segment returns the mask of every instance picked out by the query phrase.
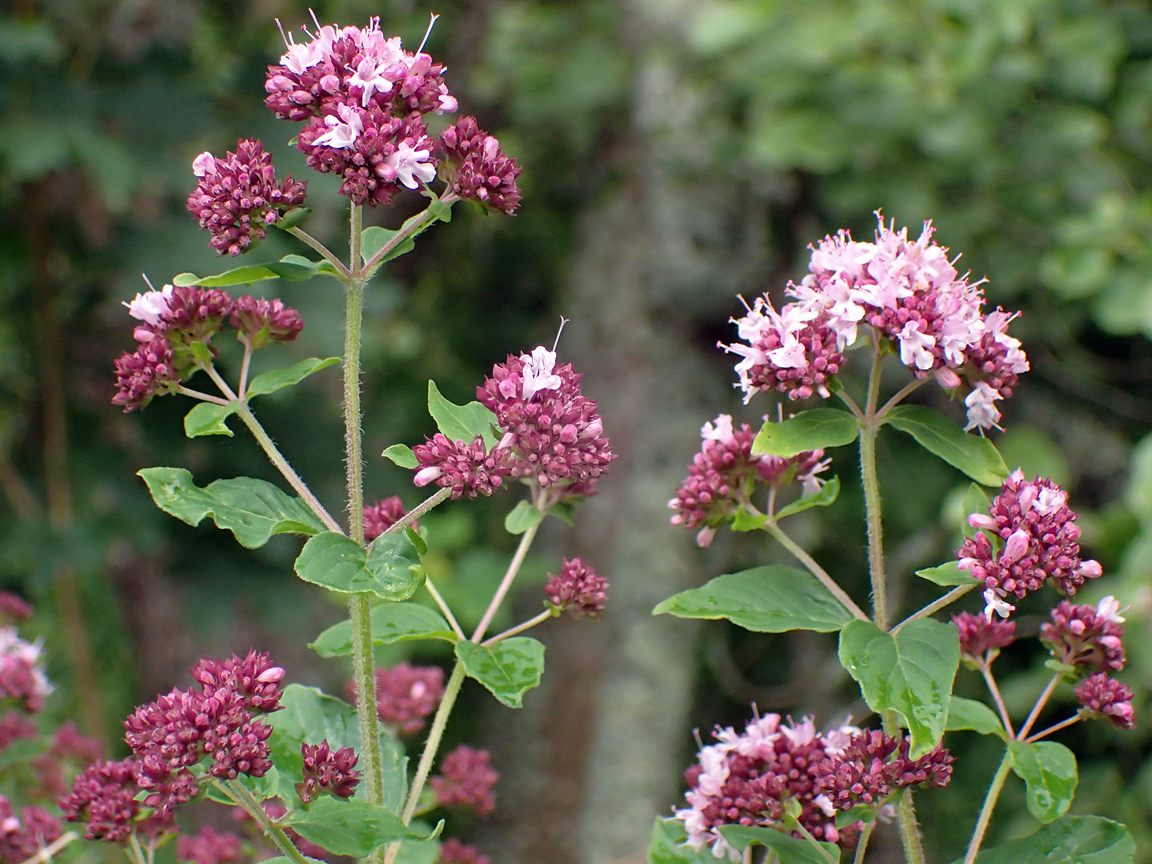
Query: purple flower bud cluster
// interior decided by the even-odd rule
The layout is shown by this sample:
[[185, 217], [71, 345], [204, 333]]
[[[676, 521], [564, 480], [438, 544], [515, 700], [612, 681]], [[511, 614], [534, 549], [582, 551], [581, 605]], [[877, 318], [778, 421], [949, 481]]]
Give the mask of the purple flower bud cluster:
[[14, 741], [35, 738], [37, 734], [37, 728], [35, 723], [22, 713], [14, 709], [9, 709], [0, 720], [0, 753], [4, 752]]
[[[364, 507], [363, 514], [365, 541], [370, 542], [380, 536], [405, 515], [405, 509], [399, 496], [391, 496], [372, 505]], [[418, 521], [414, 521], [409, 525], [415, 530], [418, 526]]]
[[[457, 111], [458, 104], [443, 82], [444, 67], [425, 53], [404, 51], [399, 37], [385, 38], [379, 28], [379, 18], [372, 18], [366, 28], [317, 25], [317, 32], [299, 45], [288, 41], [288, 51], [267, 72], [265, 103], [278, 117], [306, 124], [297, 137], [297, 146], [313, 169], [342, 177], [341, 192], [357, 204], [388, 204], [402, 186], [412, 190], [432, 181], [437, 174], [436, 143], [428, 136], [424, 115]], [[515, 181], [520, 169], [500, 151], [497, 140], [478, 129], [473, 118], [466, 118], [446, 130], [440, 142], [449, 165], [444, 166], [449, 195], [473, 199], [491, 208], [510, 214], [521, 200]]]
[[1021, 599], [1050, 580], [1061, 593], [1071, 596], [1089, 579], [1101, 575], [1101, 566], [1094, 560], [1082, 561], [1079, 556], [1080, 529], [1074, 524], [1077, 515], [1067, 507], [1067, 494], [1050, 480], [1042, 477], [1028, 482], [1019, 468], [1004, 482], [1001, 493], [993, 502], [988, 514], [973, 514], [968, 521], [978, 532], [956, 552], [960, 567], [985, 583], [986, 615], [994, 611], [1006, 618], [1015, 607], [1004, 600], [1009, 594]]
[[490, 864], [490, 857], [481, 853], [472, 845], [463, 843], [455, 838], [447, 838], [441, 844], [439, 860], [440, 864]]
[[362, 773], [354, 769], [359, 758], [350, 746], [333, 751], [325, 739], [321, 744], [314, 745], [302, 744], [304, 782], [298, 786], [298, 793], [302, 802], [309, 803], [319, 794], [326, 792], [338, 798], [351, 798], [354, 794]]
[[507, 471], [495, 452], [489, 452], [482, 437], [478, 435], [470, 444], [451, 440], [441, 433], [437, 433], [424, 443], [412, 448], [420, 468], [414, 478], [415, 485], [421, 487], [433, 482], [443, 488], [451, 488], [453, 500], [464, 496], [474, 500], [478, 495], [489, 496], [502, 485], [502, 477]]
[[958, 628], [961, 653], [963, 658], [982, 666], [989, 659], [987, 655], [989, 651], [998, 653], [999, 649], [1009, 646], [1015, 639], [1016, 623], [1012, 621], [1000, 621], [983, 614], [976, 614], [962, 612], [952, 616], [952, 622]]
[[15, 626], [0, 627], [0, 702], [10, 700], [24, 711], [34, 713], [42, 710], [46, 696], [54, 689], [46, 677], [42, 660], [42, 641], [30, 643], [21, 638]]
[[734, 320], [741, 341], [720, 346], [742, 358], [735, 367], [747, 401], [759, 391], [778, 391], [796, 399], [829, 395], [828, 379], [838, 372], [845, 349], [856, 342], [860, 324], [872, 327], [880, 337], [896, 345], [902, 362], [920, 379], [932, 375], [950, 392], [967, 384], [968, 429], [994, 427], [1001, 416], [994, 403], [1010, 395], [1029, 363], [1017, 340], [1007, 335], [1007, 324], [1015, 317], [998, 310], [985, 315], [982, 289], [958, 274], [945, 249], [932, 242], [933, 227], [927, 222], [918, 241], [909, 241], [906, 230], [887, 226], [877, 213], [879, 223], [874, 244], [854, 241], [846, 230], [825, 238], [812, 249], [810, 272], [799, 285], [790, 283], [785, 292], [794, 299], [777, 312], [767, 295], [757, 299], [744, 317]]
[[594, 484], [615, 457], [596, 410], [597, 404], [583, 395], [580, 389], [581, 374], [575, 373], [571, 364], [556, 366], [556, 353], [538, 345], [531, 354], [510, 355], [505, 363], [494, 366], [492, 375], [477, 390], [477, 400], [496, 414], [497, 424], [504, 434], [496, 449], [503, 469], [509, 475], [544, 488], [557, 487], [557, 499], [593, 494]]
[[578, 557], [573, 559], [564, 559], [560, 575], [551, 575], [545, 587], [549, 605], [556, 610], [556, 614], [566, 610], [575, 618], [587, 617], [598, 620], [605, 607], [606, 593], [609, 583], [583, 562], [582, 558]]
[[449, 127], [441, 134], [440, 143], [445, 156], [441, 169], [450, 191], [462, 199], [477, 201], [488, 208], [511, 215], [518, 206], [521, 196], [515, 181], [522, 169], [501, 150], [497, 139], [480, 129], [474, 117], [462, 117], [457, 123]]
[[814, 838], [850, 847], [863, 823], [837, 828], [835, 814], [863, 804], [881, 806], [895, 790], [917, 785], [945, 786], [950, 780], [952, 757], [940, 747], [918, 760], [909, 759], [909, 743], [847, 725], [824, 735], [816, 730], [811, 717], [800, 724], [783, 725], [776, 713], [753, 719], [740, 734], [730, 727], [713, 732], [718, 743], [702, 747], [697, 764], [686, 772], [688, 807], [674, 814], [686, 824], [687, 845], [698, 850], [709, 847], [717, 859], [726, 855], [733, 861], [740, 861], [739, 854], [717, 830], [723, 825], [774, 826], [784, 830], [783, 817], [790, 813]]
[[187, 201], [187, 209], [212, 236], [210, 246], [220, 254], [238, 255], [249, 250], [265, 237], [265, 226], [275, 223], [289, 209], [304, 204], [306, 183], [294, 180], [290, 174], [282, 183], [277, 183], [271, 161], [271, 154], [265, 153], [259, 140], [239, 140], [235, 152], [227, 152], [225, 159], [217, 159], [209, 152], [201, 153], [193, 163], [194, 174], [201, 179]]
[[170, 825], [174, 808], [199, 795], [200, 787], [191, 767], [203, 762], [208, 773], [217, 778], [233, 779], [240, 774], [262, 777], [272, 765], [267, 741], [273, 729], [257, 718], [278, 709], [283, 668], [272, 665], [268, 655], [252, 652], [242, 659], [234, 655], [226, 661], [203, 660], [190, 671], [200, 690], [176, 689], [140, 707], [124, 721], [125, 739], [135, 755], [119, 763], [97, 762], [76, 779], [72, 793], [60, 802], [70, 821], [86, 821], [91, 839], [103, 838], [122, 843], [133, 829], [138, 793], [144, 806], [151, 808], [154, 827]]
[[1118, 671], [1124, 668], [1126, 661], [1125, 649], [1122, 643], [1124, 618], [1119, 615], [1119, 604], [1111, 595], [1102, 599], [1098, 606], [1075, 605], [1064, 599], [1050, 612], [1052, 620], [1041, 625], [1040, 638], [1048, 647], [1056, 660], [1068, 666], [1081, 667], [1092, 667], [1101, 672]]
[[443, 670], [436, 666], [418, 667], [402, 661], [393, 667], [376, 669], [375, 676], [378, 717], [383, 722], [405, 734], [414, 734], [423, 728], [426, 717], [435, 711], [444, 695]]
[[103, 756], [103, 748], [99, 742], [81, 734], [73, 723], [69, 722], [59, 727], [54, 734], [52, 743], [48, 750], [30, 761], [29, 765], [37, 774], [37, 784], [33, 794], [37, 797], [54, 800], [58, 799], [69, 791], [71, 779], [80, 767], [85, 767]]
[[431, 777], [429, 781], [440, 805], [446, 807], [457, 806], [470, 807], [483, 816], [494, 812], [496, 801], [495, 787], [501, 775], [491, 765], [488, 751], [475, 749], [461, 745], [442, 758], [440, 766], [440, 775]]
[[231, 832], [219, 832], [211, 826], [204, 826], [196, 835], [182, 835], [177, 838], [176, 851], [178, 861], [196, 864], [240, 864], [244, 859], [241, 837]]
[[60, 820], [41, 807], [33, 806], [22, 807], [18, 816], [7, 797], [0, 795], [0, 862], [15, 864], [25, 861], [60, 837], [63, 832]]
[[702, 428], [702, 447], [689, 466], [689, 475], [677, 490], [676, 496], [667, 503], [675, 512], [670, 523], [690, 529], [700, 528], [696, 541], [702, 548], [709, 545], [718, 527], [731, 522], [758, 487], [779, 488], [790, 483], [800, 483], [804, 494], [817, 493], [824, 482], [817, 476], [828, 467], [830, 461], [822, 459], [824, 450], [806, 451], [793, 457], [753, 456], [751, 447], [757, 433], [746, 423], [735, 429], [730, 415], [722, 414]]
[[165, 286], [160, 290], [138, 294], [127, 306], [130, 316], [141, 322], [133, 331], [138, 345], [134, 353], [125, 352], [114, 364], [117, 380], [117, 392], [112, 401], [128, 412], [144, 408], [153, 396], [172, 393], [202, 365], [204, 351], [215, 354], [210, 340], [230, 322], [240, 340], [255, 350], [272, 342], [294, 341], [304, 326], [296, 310], [285, 307], [280, 300], [259, 299], [246, 295], [234, 301], [227, 292], [217, 289]]
[[13, 623], [18, 623], [28, 619], [33, 613], [33, 607], [17, 595], [6, 591], [0, 591], [0, 624], [6, 619]]
[[1106, 718], [1118, 728], [1133, 728], [1135, 724], [1133, 708], [1131, 703], [1134, 693], [1128, 686], [1111, 678], [1105, 672], [1098, 672], [1087, 677], [1075, 687], [1074, 693], [1085, 714], [1089, 716]]

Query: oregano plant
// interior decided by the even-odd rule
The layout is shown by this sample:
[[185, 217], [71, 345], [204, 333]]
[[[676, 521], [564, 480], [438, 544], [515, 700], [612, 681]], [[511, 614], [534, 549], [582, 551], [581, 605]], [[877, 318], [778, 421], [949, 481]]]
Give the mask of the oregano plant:
[[[815, 631], [838, 634], [840, 663], [872, 713], [840, 723], [756, 711], [744, 728], [718, 728], [687, 774], [685, 804], [656, 824], [649, 853], [652, 864], [701, 864], [719, 859], [805, 864], [865, 863], [878, 822], [895, 820], [907, 864], [927, 861], [912, 791], [948, 785], [955, 761], [946, 746], [948, 733], [967, 729], [986, 737], [1002, 756], [982, 803], [971, 810], [971, 836], [962, 864], [1021, 862], [1120, 864], [1133, 860], [1134, 842], [1125, 826], [1102, 816], [1069, 815], [1078, 780], [1076, 757], [1059, 739], [1062, 730], [1082, 721], [1103, 720], [1123, 729], [1133, 727], [1132, 690], [1112, 676], [1124, 668], [1123, 607], [1110, 595], [1093, 605], [1074, 603], [1076, 591], [1103, 573], [1098, 562], [1081, 557], [1076, 517], [1065, 492], [1049, 479], [1009, 469], [986, 433], [1000, 428], [998, 403], [1011, 396], [1029, 363], [1019, 341], [1007, 333], [1015, 314], [986, 309], [982, 284], [960, 275], [928, 223], [916, 241], [879, 218], [874, 242], [856, 242], [845, 230], [814, 245], [808, 275], [784, 289], [789, 301], [778, 310], [765, 294], [734, 321], [739, 338], [720, 347], [740, 358], [735, 367], [745, 403], [786, 396], [757, 429], [722, 415], [702, 427], [702, 446], [670, 505], [673, 524], [696, 530], [699, 546], [710, 544], [719, 529], [764, 532], [789, 553], [798, 566], [768, 565], [724, 575], [665, 600], [654, 612], [689, 618], [724, 619], [753, 632]], [[973, 481], [965, 500], [964, 542], [951, 560], [915, 573], [940, 588], [940, 595], [921, 609], [899, 610], [890, 601], [876, 441], [891, 430], [902, 433]], [[824, 449], [854, 444], [859, 450], [871, 596], [856, 599], [790, 534], [785, 521], [799, 512], [832, 505], [841, 489]], [[993, 671], [993, 662], [1016, 638], [1015, 603], [1034, 592], [1058, 601], [1040, 630], [1050, 676], [1024, 717], [1011, 714]], [[998, 844], [989, 823], [1010, 772], [1024, 780], [1027, 810], [1038, 824], [1032, 836]], [[967, 406], [965, 425], [906, 399], [932, 381]], [[865, 393], [848, 393], [838, 375], [854, 353], [870, 365]], [[970, 670], [983, 678], [986, 702], [953, 695], [955, 677]], [[908, 370], [898, 390], [885, 393], [881, 373], [895, 363]], [[815, 397], [841, 404], [783, 416], [784, 410]], [[941, 614], [972, 593], [982, 595], [982, 609]]]

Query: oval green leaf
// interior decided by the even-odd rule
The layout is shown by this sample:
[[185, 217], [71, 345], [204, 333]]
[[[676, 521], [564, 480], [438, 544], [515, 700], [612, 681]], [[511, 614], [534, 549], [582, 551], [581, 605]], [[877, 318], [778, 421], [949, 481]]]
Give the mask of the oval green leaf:
[[412, 449], [406, 445], [402, 444], [394, 444], [383, 451], [382, 456], [387, 458], [400, 467], [411, 469], [416, 469], [419, 463]]
[[521, 500], [512, 511], [510, 511], [505, 520], [505, 528], [510, 534], [517, 535], [522, 534], [542, 521], [544, 514], [529, 502], [525, 500]]
[[200, 402], [185, 415], [184, 424], [186, 437], [191, 438], [209, 435], [224, 435], [232, 438], [233, 433], [225, 423], [226, 418], [235, 413], [237, 405], [233, 402], [223, 405], [207, 402]]
[[408, 600], [424, 581], [424, 570], [411, 539], [403, 532], [382, 535], [366, 550], [345, 535], [332, 532], [324, 532], [310, 539], [295, 562], [295, 570], [302, 580], [344, 593], [371, 592], [387, 600]]
[[383, 807], [356, 799], [339, 799], [328, 796], [320, 796], [305, 810], [298, 810], [290, 818], [288, 824], [303, 837], [334, 854], [364, 858], [387, 841], [408, 838], [427, 839], [408, 828], [397, 816]]
[[440, 432], [453, 441], [459, 441], [469, 445], [479, 434], [489, 449], [497, 444], [498, 440], [491, 430], [496, 421], [496, 415], [476, 400], [460, 407], [442, 396], [435, 383], [430, 379], [428, 389], [428, 410], [435, 421]]
[[302, 500], [288, 495], [272, 484], [252, 478], [237, 478], [217, 480], [203, 488], [196, 486], [189, 471], [179, 468], [156, 467], [137, 472], [145, 481], [157, 506], [164, 511], [195, 527], [205, 516], [210, 516], [219, 528], [232, 531], [238, 542], [249, 549], [263, 546], [273, 535], [284, 533], [319, 534], [325, 527]]
[[208, 288], [226, 287], [236, 285], [246, 284], [278, 277], [265, 265], [247, 265], [223, 272], [214, 276], [199, 277], [191, 273], [181, 273], [174, 278], [172, 284], [177, 287], [198, 286]]
[[1009, 744], [1010, 763], [1014, 772], [1026, 782], [1028, 811], [1039, 821], [1047, 824], [1065, 814], [1073, 799], [1078, 781], [1077, 763], [1074, 754], [1061, 743], [1045, 741], [1030, 743], [1012, 740]]
[[842, 629], [854, 616], [808, 571], [781, 565], [769, 565], [717, 577], [701, 587], [681, 592], [659, 604], [652, 614], [670, 614], [684, 618], [707, 619], [725, 619], [754, 632], [783, 632], [796, 629], [830, 632]]
[[340, 363], [342, 358], [336, 357], [330, 357], [325, 359], [308, 358], [283, 369], [272, 370], [256, 376], [250, 381], [246, 393], [248, 397], [270, 394], [286, 387], [294, 385], [316, 372]]
[[[422, 639], [435, 639], [453, 642], [457, 638], [443, 617], [435, 611], [419, 604], [408, 602], [384, 602], [371, 609], [372, 639], [374, 645], [391, 644], [395, 642]], [[352, 651], [352, 630], [350, 621], [343, 621], [322, 632], [310, 646], [319, 656], [327, 658], [350, 655]]]
[[885, 417], [885, 423], [911, 436], [924, 448], [984, 486], [999, 486], [1007, 478], [1009, 471], [998, 451], [988, 439], [963, 432], [962, 428], [934, 410], [922, 406], [902, 405], [891, 410]]
[[958, 566], [959, 560], [953, 560], [940, 565], [915, 571], [916, 575], [940, 586], [979, 585], [979, 580], [973, 578], [968, 570], [960, 570]]
[[[1135, 853], [1135, 842], [1130, 832], [1123, 824], [1097, 816], [1065, 816], [1042, 827], [1029, 837], [1009, 842], [980, 852], [976, 859], [976, 864], [1132, 864]], [[959, 858], [954, 864], [960, 864]]]
[[772, 455], [784, 457], [794, 456], [802, 452], [849, 444], [855, 440], [859, 433], [859, 427], [854, 417], [849, 412], [828, 408], [818, 408], [803, 412], [781, 422], [766, 421], [754, 440], [752, 450], [753, 455]]
[[463, 640], [456, 642], [455, 651], [468, 676], [478, 681], [492, 693], [501, 703], [514, 708], [522, 707], [522, 697], [526, 691], [538, 685], [542, 677], [545, 646], [531, 637], [511, 637], [487, 647]]
[[775, 518], [779, 520], [815, 507], [827, 507], [837, 500], [840, 489], [840, 482], [837, 476], [833, 476], [821, 486], [817, 492], [804, 496], [777, 512]]
[[275, 222], [271, 223], [276, 227], [286, 231], [291, 228], [299, 226], [312, 212], [308, 207], [296, 207], [289, 210]]
[[806, 839], [795, 838], [781, 830], [769, 827], [733, 825], [724, 825], [719, 829], [724, 838], [740, 852], [753, 845], [762, 845], [772, 850], [781, 864], [827, 864], [840, 861], [840, 848], [833, 843], [819, 842], [815, 844]]
[[1006, 739], [1006, 733], [996, 713], [982, 702], [954, 695], [950, 702], [946, 731], [970, 730], [982, 734], [993, 734]]
[[911, 757], [918, 758], [931, 751], [939, 742], [945, 730], [949, 711], [952, 687], [960, 656], [958, 633], [955, 626], [930, 619], [918, 619], [910, 622], [894, 634], [884, 632], [868, 621], [852, 620], [841, 632], [839, 650], [840, 663], [860, 685], [867, 704], [876, 712], [891, 709], [903, 714], [911, 735]]

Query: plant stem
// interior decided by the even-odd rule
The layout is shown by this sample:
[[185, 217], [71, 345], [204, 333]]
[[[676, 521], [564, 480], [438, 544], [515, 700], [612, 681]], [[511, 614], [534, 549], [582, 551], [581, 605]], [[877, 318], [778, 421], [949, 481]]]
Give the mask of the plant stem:
[[1043, 708], [1051, 696], [1056, 686], [1063, 677], [1061, 673], [1056, 673], [1049, 682], [1045, 689], [1041, 694], [1020, 730], [1017, 738], [1024, 739], [1028, 734]]
[[962, 864], [974, 864], [988, 826], [999, 795], [1010, 770], [1009, 750], [1006, 750], [998, 769], [992, 780], [987, 793], [967, 851]]
[[913, 801], [911, 789], [906, 788], [897, 803], [897, 821], [905, 852], [906, 864], [926, 864], [926, 859], [923, 849]]
[[41, 864], [41, 862], [50, 861], [54, 855], [74, 841], [80, 839], [80, 835], [68, 830], [53, 842], [22, 862], [20, 864]]
[[384, 534], [396, 533], [404, 528], [447, 499], [451, 493], [451, 488], [442, 488], [408, 512], [385, 530]]
[[865, 826], [857, 843], [856, 851], [853, 860], [853, 864], [863, 864], [866, 850], [872, 833], [875, 827], [875, 820], [865, 824]]
[[481, 644], [485, 646], [489, 646], [515, 635], [524, 632], [553, 617], [557, 614], [551, 609], [547, 609], [537, 615], [495, 636], [488, 638]]
[[245, 333], [241, 333], [241, 340], [244, 347], [244, 352], [238, 386], [238, 392], [241, 399], [246, 399], [248, 377], [253, 350], [251, 337]]
[[924, 384], [927, 379], [915, 379], [899, 391], [880, 408], [876, 413], [877, 419], [881, 419], [893, 408], [902, 402], [904, 398]]
[[781, 529], [774, 519], [765, 524], [765, 529], [815, 576], [839, 601], [856, 618], [867, 621], [868, 617], [843, 589], [835, 581], [806, 551]]
[[891, 632], [895, 634], [906, 625], [915, 620], [929, 616], [946, 607], [980, 584], [974, 583], [969, 585], [964, 585], [954, 588], [946, 594], [906, 618], [893, 628]]
[[134, 831], [129, 837], [129, 848], [131, 851], [130, 860], [134, 859], [139, 864], [147, 864], [147, 860], [137, 835]]
[[1032, 743], [1041, 739], [1061, 729], [1066, 728], [1078, 722], [1082, 719], [1082, 715], [1077, 713], [1054, 725], [1025, 739], [1026, 743]]
[[1001, 716], [1001, 720], [1010, 739], [1014, 739], [1016, 736], [1013, 730], [1009, 714], [1007, 710], [1000, 691], [990, 669], [990, 664], [985, 660], [981, 667], [981, 673], [996, 703]]
[[[320, 242], [298, 227], [286, 229], [289, 234], [296, 237], [319, 253], [336, 269], [342, 280], [350, 279], [352, 275], [348, 268], [329, 250]], [[355, 266], [355, 258], [352, 265]]]
[[472, 637], [471, 641], [479, 643], [490, 624], [492, 619], [510, 588], [537, 533], [539, 523], [536, 523], [525, 531], [503, 579]]
[[886, 580], [883, 559], [881, 508], [879, 483], [876, 468], [876, 447], [877, 427], [870, 425], [863, 425], [860, 435], [860, 455], [862, 482], [865, 502], [870, 576], [872, 589], [873, 621], [879, 629], [887, 631], [888, 627]]
[[176, 392], [196, 399], [202, 401], [210, 402], [219, 405], [229, 405], [231, 400], [209, 394], [180, 385], [179, 385]]
[[328, 512], [287, 461], [252, 412], [246, 403], [236, 401], [236, 414], [240, 417], [270, 460], [325, 526], [328, 530], [343, 534], [343, 529]]
[[267, 836], [296, 864], [310, 864], [309, 860], [301, 853], [287, 836], [285, 832], [267, 813], [261, 805], [238, 780], [214, 780], [215, 785], [228, 795], [256, 821]]
[[461, 627], [446, 602], [435, 587], [431, 579], [426, 577], [424, 583], [425, 587], [445, 617], [455, 634], [462, 640], [467, 638]]
[[[365, 263], [362, 269], [364, 273], [372, 274], [387, 255], [407, 239], [414, 237], [428, 228], [439, 217], [432, 214], [431, 205], [407, 224]], [[450, 205], [459, 200], [452, 192], [447, 192], [438, 200], [443, 204]]]
[[838, 864], [838, 860], [831, 855], [816, 839], [806, 827], [797, 820], [794, 824], [794, 828], [799, 831], [804, 838], [815, 848], [824, 859], [832, 864]]

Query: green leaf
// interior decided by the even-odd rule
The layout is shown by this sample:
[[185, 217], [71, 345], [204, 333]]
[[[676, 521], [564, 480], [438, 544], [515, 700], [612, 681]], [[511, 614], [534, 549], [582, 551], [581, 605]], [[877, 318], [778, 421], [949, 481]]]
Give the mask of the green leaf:
[[795, 629], [829, 632], [839, 630], [854, 618], [817, 578], [806, 571], [782, 565], [769, 565], [717, 577], [701, 587], [681, 592], [659, 604], [652, 614], [670, 614], [684, 618], [713, 619], [725, 618], [746, 629], [756, 632], [784, 632]]
[[295, 207], [287, 212], [272, 224], [276, 227], [286, 231], [291, 228], [298, 227], [312, 212], [308, 207]]
[[762, 529], [771, 521], [770, 517], [764, 514], [754, 515], [742, 506], [736, 513], [731, 527], [734, 532], [745, 532]]
[[487, 647], [463, 640], [456, 642], [455, 651], [468, 676], [478, 681], [506, 706], [521, 708], [523, 693], [539, 684], [543, 670], [545, 645], [529, 637], [510, 637]]
[[[980, 852], [976, 859], [976, 864], [1131, 864], [1135, 854], [1135, 843], [1129, 830], [1122, 824], [1097, 816], [1065, 816], [1042, 827], [1029, 837], [1012, 841]], [[960, 864], [960, 859], [953, 863]]]
[[308, 358], [288, 367], [263, 373], [253, 378], [249, 383], [246, 393], [248, 397], [270, 394], [286, 387], [294, 385], [316, 372], [340, 363], [342, 358], [336, 357], [330, 357], [322, 360], [317, 358]]
[[190, 472], [180, 468], [156, 467], [136, 472], [145, 480], [157, 507], [194, 527], [209, 515], [219, 528], [232, 531], [239, 543], [248, 548], [256, 548], [265, 544], [273, 535], [287, 533], [313, 535], [324, 531], [324, 526], [303, 501], [288, 495], [275, 486], [264, 481], [247, 477], [217, 480], [203, 488], [195, 486]]
[[418, 461], [412, 449], [406, 445], [402, 444], [394, 444], [383, 451], [382, 456], [389, 459], [398, 466], [409, 469], [414, 469], [418, 467]]
[[821, 486], [817, 492], [806, 495], [777, 512], [775, 518], [779, 520], [814, 507], [827, 507], [836, 501], [840, 490], [840, 482], [837, 477], [833, 476]]
[[522, 534], [542, 521], [544, 514], [529, 502], [525, 500], [521, 500], [505, 519], [505, 528], [510, 534], [517, 535]]
[[[392, 644], [396, 642], [420, 639], [436, 639], [454, 642], [457, 638], [443, 617], [433, 610], [416, 603], [406, 602], [385, 602], [371, 609], [372, 639], [374, 645]], [[326, 658], [350, 655], [352, 651], [352, 630], [350, 621], [343, 621], [322, 632], [310, 646], [319, 655]]]
[[1064, 815], [1073, 799], [1078, 780], [1077, 764], [1074, 754], [1061, 743], [1045, 741], [1031, 743], [1013, 741], [1008, 744], [1012, 769], [1027, 785], [1027, 809], [1039, 822], [1048, 823]]
[[323, 532], [306, 543], [295, 563], [296, 573], [305, 581], [344, 593], [371, 592], [387, 600], [408, 600], [424, 581], [425, 574], [417, 551], [410, 538], [403, 532], [381, 535], [366, 550], [348, 537], [334, 532]]
[[[392, 231], [374, 226], [362, 230], [361, 249], [362, 260], [365, 264], [377, 253], [396, 237], [401, 231]], [[414, 238], [408, 237], [389, 252], [379, 263], [383, 263], [394, 259], [414, 249], [415, 245]]]
[[857, 805], [843, 811], [837, 811], [835, 817], [835, 825], [839, 830], [858, 822], [870, 823], [875, 821], [881, 804], [873, 804], [871, 805]]
[[911, 735], [911, 755], [914, 759], [925, 755], [937, 745], [946, 727], [954, 677], [959, 664], [959, 638], [955, 626], [930, 619], [918, 619], [908, 623], [895, 634], [886, 633], [868, 621], [852, 620], [841, 632], [839, 650], [840, 663], [859, 684], [867, 704], [875, 711], [894, 709], [904, 716]]
[[982, 702], [954, 695], [951, 699], [946, 727], [947, 731], [971, 730], [983, 735], [993, 734], [1006, 739], [1006, 733], [996, 713]]
[[364, 858], [385, 842], [407, 838], [426, 839], [426, 835], [422, 836], [413, 832], [395, 815], [383, 807], [355, 799], [344, 800], [321, 795], [307, 809], [296, 811], [290, 818], [288, 824], [303, 837], [334, 854]]
[[292, 683], [284, 688], [280, 701], [281, 709], [267, 716], [264, 721], [274, 729], [269, 741], [273, 764], [295, 782], [302, 780], [302, 763], [301, 744], [306, 743], [319, 743], [326, 739], [333, 750], [351, 746], [358, 750], [361, 746], [356, 710], [351, 705], [316, 688]]
[[[286, 856], [277, 856], [261, 860], [261, 864], [295, 864], [294, 859], [291, 859]], [[313, 864], [327, 864], [323, 860], [317, 859], [305, 856], [304, 860], [308, 862], [313, 862]]]
[[499, 442], [492, 432], [492, 427], [496, 422], [496, 415], [476, 400], [463, 406], [455, 405], [442, 396], [434, 382], [430, 380], [428, 388], [428, 408], [439, 429], [448, 439], [469, 444], [479, 435], [483, 437], [486, 446], [490, 449]]
[[973, 578], [968, 570], [959, 570], [959, 560], [953, 560], [940, 565], [915, 571], [916, 575], [940, 586], [955, 586], [973, 584], [980, 584], [979, 580]]
[[186, 437], [193, 438], [208, 435], [225, 435], [232, 438], [233, 434], [224, 421], [236, 411], [237, 405], [233, 402], [223, 405], [207, 402], [201, 402], [196, 405], [185, 415], [184, 422]]
[[721, 860], [714, 857], [708, 848], [698, 850], [682, 845], [686, 839], [683, 821], [671, 818], [665, 819], [656, 818], [654, 825], [647, 860], [649, 864], [717, 864]]
[[1000, 486], [1010, 473], [1000, 454], [988, 439], [966, 433], [956, 424], [937, 412], [923, 406], [903, 405], [890, 410], [885, 419], [887, 424], [910, 435], [923, 447], [977, 482], [986, 486]]
[[753, 845], [762, 845], [772, 850], [781, 864], [827, 864], [831, 861], [840, 862], [840, 848], [835, 844], [823, 842], [815, 844], [806, 839], [795, 838], [781, 830], [769, 827], [756, 826], [724, 825], [719, 828], [720, 832], [727, 841], [740, 852]]
[[266, 265], [245, 265], [213, 276], [201, 277], [191, 273], [182, 273], [174, 277], [172, 284], [177, 287], [198, 286], [208, 288], [226, 287], [236, 285], [246, 284], [278, 277]]
[[794, 456], [802, 452], [849, 444], [855, 440], [859, 433], [859, 427], [854, 417], [849, 412], [827, 408], [818, 408], [805, 411], [781, 422], [766, 421], [754, 440], [752, 448], [753, 455], [772, 455], [786, 457]]
[[324, 261], [314, 261], [299, 255], [288, 255], [277, 262], [267, 263], [266, 267], [277, 276], [288, 281], [306, 281], [314, 277], [323, 265], [328, 263]]
[[973, 538], [979, 531], [968, 523], [968, 516], [977, 513], [987, 515], [991, 507], [991, 502], [988, 495], [980, 485], [972, 483], [966, 493], [962, 503], [964, 515], [961, 527], [962, 535], [966, 538]]

